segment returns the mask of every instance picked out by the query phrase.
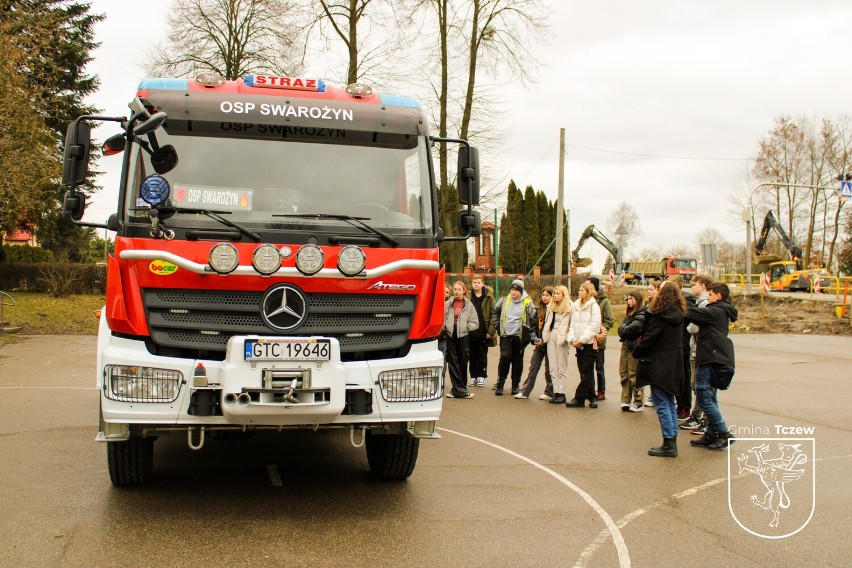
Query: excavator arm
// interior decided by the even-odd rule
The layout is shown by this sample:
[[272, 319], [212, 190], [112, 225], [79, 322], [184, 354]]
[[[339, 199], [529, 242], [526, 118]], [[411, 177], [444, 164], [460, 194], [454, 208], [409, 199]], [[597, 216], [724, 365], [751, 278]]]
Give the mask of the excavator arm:
[[591, 263], [591, 258], [579, 258], [579, 252], [588, 239], [592, 238], [604, 247], [612, 256], [616, 263], [620, 263], [620, 260], [617, 247], [593, 225], [589, 225], [583, 232], [575, 248], [572, 252], [572, 262], [574, 266], [583, 267], [588, 267]]
[[795, 245], [777, 220], [771, 208], [766, 214], [759, 238], [755, 246], [755, 252], [759, 263], [766, 263], [781, 260], [777, 255], [767, 255], [763, 254], [770, 230], [773, 228], [780, 238], [782, 243], [790, 253], [793, 261], [796, 262], [798, 269], [801, 269], [801, 259], [803, 255], [803, 250]]

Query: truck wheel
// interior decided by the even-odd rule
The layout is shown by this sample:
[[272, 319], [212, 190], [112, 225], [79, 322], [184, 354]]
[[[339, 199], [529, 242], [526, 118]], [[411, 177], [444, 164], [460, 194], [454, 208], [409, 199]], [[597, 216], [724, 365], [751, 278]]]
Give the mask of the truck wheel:
[[372, 476], [376, 479], [385, 480], [402, 480], [408, 478], [414, 470], [418, 454], [420, 440], [405, 434], [383, 435], [373, 435], [368, 429], [365, 441], [368, 461]]
[[107, 443], [107, 458], [111, 482], [116, 486], [131, 486], [142, 485], [146, 483], [153, 470], [153, 454], [154, 438], [131, 437], [128, 441]]

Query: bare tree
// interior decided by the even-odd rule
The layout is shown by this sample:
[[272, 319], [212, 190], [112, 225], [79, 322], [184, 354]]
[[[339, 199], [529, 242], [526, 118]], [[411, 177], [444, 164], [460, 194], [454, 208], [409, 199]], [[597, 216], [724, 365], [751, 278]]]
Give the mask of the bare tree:
[[347, 65], [345, 76], [341, 77], [348, 84], [361, 82], [376, 86], [386, 84], [391, 77], [397, 80], [401, 69], [399, 56], [401, 47], [406, 45], [405, 36], [410, 24], [395, 8], [395, 4], [388, 0], [310, 0], [312, 14], [307, 30], [317, 26], [327, 42], [339, 40], [345, 48]]
[[[842, 202], [834, 199], [836, 176], [845, 173], [852, 148], [848, 126], [835, 124], [824, 118], [820, 123], [818, 131], [807, 118], [792, 119], [786, 115], [776, 119], [775, 125], [768, 138], [762, 139], [754, 171], [760, 180], [771, 182], [775, 181], [819, 187], [829, 187], [833, 189], [799, 188], [779, 186], [774, 187], [776, 217], [786, 222], [788, 235], [804, 249], [804, 262], [809, 265], [824, 263], [829, 266], [833, 264], [834, 248], [838, 234]], [[829, 246], [828, 230], [834, 230]], [[825, 250], [828, 244], [828, 255]]]
[[194, 75], [202, 71], [212, 71], [232, 80], [254, 73], [294, 74], [300, 70], [301, 58], [297, 57], [300, 34], [295, 3], [290, 0], [176, 0], [167, 20], [170, 32], [167, 41], [156, 46], [149, 54], [146, 69], [150, 74], [182, 77]]
[[[497, 117], [497, 92], [488, 90], [498, 82], [520, 78], [529, 81], [532, 72], [537, 66], [525, 39], [535, 35], [542, 37], [544, 14], [540, 0], [417, 0], [416, 5], [422, 9], [429, 9], [437, 19], [440, 78], [440, 85], [431, 84], [438, 102], [439, 137], [450, 135], [450, 123], [456, 121], [458, 137], [479, 143], [492, 132], [491, 121]], [[449, 154], [443, 144], [438, 155], [440, 217], [443, 225], [454, 224], [458, 207], [449, 176]], [[441, 247], [442, 259], [455, 270], [464, 264], [464, 246], [457, 243], [447, 243]], [[462, 67], [467, 71], [464, 77], [452, 76], [450, 70]]]
[[[800, 184], [804, 178], [807, 157], [805, 132], [798, 123], [788, 116], [784, 115], [775, 120], [775, 125], [767, 138], [762, 139], [759, 143], [759, 151], [755, 164], [755, 176], [762, 181], [776, 181], [788, 184]], [[774, 211], [782, 224], [786, 220], [788, 235], [795, 240], [796, 236], [794, 219], [800, 206], [801, 189], [780, 185], [773, 188], [775, 199]]]
[[611, 212], [607, 218], [606, 223], [607, 236], [618, 244], [619, 238], [623, 236], [623, 247], [627, 247], [643, 234], [638, 219], [638, 215], [633, 207], [625, 201], [619, 201], [615, 209]]

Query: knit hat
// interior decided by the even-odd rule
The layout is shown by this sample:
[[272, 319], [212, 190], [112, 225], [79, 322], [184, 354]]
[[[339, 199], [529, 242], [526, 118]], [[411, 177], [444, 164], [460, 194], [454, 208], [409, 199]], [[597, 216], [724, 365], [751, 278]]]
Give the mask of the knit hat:
[[524, 285], [523, 281], [519, 279], [514, 279], [510, 287], [510, 289], [516, 289], [523, 293], [524, 290]]
[[600, 282], [598, 278], [596, 277], [591, 277], [587, 280], [594, 286], [596, 293], [600, 291]]

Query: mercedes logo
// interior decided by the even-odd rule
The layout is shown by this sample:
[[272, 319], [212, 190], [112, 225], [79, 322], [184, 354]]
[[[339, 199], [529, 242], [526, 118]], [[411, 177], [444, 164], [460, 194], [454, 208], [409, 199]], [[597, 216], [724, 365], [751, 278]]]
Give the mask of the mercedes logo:
[[287, 284], [278, 284], [267, 291], [262, 298], [260, 309], [262, 319], [267, 326], [279, 331], [290, 331], [299, 327], [307, 316], [308, 303], [304, 293], [293, 285]]

